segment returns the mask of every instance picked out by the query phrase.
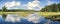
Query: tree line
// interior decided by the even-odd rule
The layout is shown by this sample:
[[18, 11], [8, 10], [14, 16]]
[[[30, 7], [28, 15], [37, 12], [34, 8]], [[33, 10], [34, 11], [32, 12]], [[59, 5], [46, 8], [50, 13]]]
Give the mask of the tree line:
[[39, 11], [43, 12], [59, 12], [60, 10], [60, 3], [56, 4], [54, 2], [54, 4], [46, 6]]
[[34, 10], [30, 10], [18, 9], [14, 9], [8, 10], [6, 6], [3, 6], [1, 10], [0, 8], [0, 12], [34, 12]]

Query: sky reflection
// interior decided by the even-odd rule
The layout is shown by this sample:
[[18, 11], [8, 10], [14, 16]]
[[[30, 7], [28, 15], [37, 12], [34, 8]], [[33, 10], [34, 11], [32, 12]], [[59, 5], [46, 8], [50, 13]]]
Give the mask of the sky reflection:
[[50, 21], [50, 20], [43, 18], [45, 17], [40, 16], [35, 13], [33, 14], [32, 14], [27, 17], [20, 17], [20, 15], [14, 14], [8, 14], [5, 20], [4, 21], [1, 15], [0, 16], [0, 24], [36, 24], [34, 23], [41, 24], [60, 24], [60, 22], [55, 21], [54, 23], [54, 21]]

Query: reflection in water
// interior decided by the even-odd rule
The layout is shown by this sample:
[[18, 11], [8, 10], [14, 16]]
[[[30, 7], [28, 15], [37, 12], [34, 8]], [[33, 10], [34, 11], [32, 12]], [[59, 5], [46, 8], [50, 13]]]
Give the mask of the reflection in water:
[[19, 15], [15, 14], [8, 14], [5, 20], [5, 21], [12, 22], [19, 22], [20, 20], [20, 19]]
[[2, 15], [0, 15], [0, 20], [2, 17]]
[[[33, 24], [33, 23], [37, 23], [37, 24], [60, 24], [60, 22], [54, 22], [44, 18], [45, 18], [39, 15], [37, 13], [34, 13], [27, 16], [27, 17], [22, 17], [20, 15], [17, 14], [8, 14], [5, 20], [5, 22], [2, 22], [2, 23], [9, 22], [10, 24], [15, 23], [17, 24], [19, 23], [19, 24]], [[0, 23], [1, 23], [2, 16], [0, 16]], [[10, 23], [11, 21], [12, 23]], [[22, 20], [22, 19], [24, 19]], [[22, 20], [22, 21], [21, 20]], [[24, 21], [23, 21], [24, 20]], [[22, 21], [23, 21], [23, 22]], [[18, 23], [17, 23], [18, 22]]]
[[51, 21], [49, 20], [48, 19], [46, 23], [43, 24], [50, 24]]
[[38, 23], [43, 19], [45, 18], [41, 16], [40, 16], [36, 13], [34, 13], [30, 15], [27, 17], [27, 19], [29, 22]]

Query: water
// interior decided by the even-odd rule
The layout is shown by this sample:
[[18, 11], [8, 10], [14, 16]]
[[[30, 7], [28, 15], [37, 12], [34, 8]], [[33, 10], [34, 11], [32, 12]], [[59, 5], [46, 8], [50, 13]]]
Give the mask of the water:
[[0, 15], [0, 24], [60, 24], [60, 22], [56, 21], [52, 21], [44, 18], [45, 17], [40, 16], [36, 13], [33, 13], [33, 14], [26, 16], [28, 17], [23, 17], [17, 14], [8, 14], [5, 20], [2, 18], [2, 15]]

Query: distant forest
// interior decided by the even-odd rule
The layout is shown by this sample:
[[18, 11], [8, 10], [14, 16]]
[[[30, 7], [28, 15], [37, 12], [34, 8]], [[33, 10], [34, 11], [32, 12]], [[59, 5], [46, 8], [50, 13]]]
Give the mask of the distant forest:
[[60, 3], [56, 4], [54, 2], [54, 4], [46, 6], [39, 11], [43, 12], [59, 12], [60, 10]]
[[6, 6], [3, 6], [1, 10], [0, 8], [0, 12], [33, 12], [35, 10], [30, 10], [18, 9], [14, 9], [8, 10]]

